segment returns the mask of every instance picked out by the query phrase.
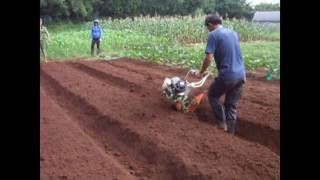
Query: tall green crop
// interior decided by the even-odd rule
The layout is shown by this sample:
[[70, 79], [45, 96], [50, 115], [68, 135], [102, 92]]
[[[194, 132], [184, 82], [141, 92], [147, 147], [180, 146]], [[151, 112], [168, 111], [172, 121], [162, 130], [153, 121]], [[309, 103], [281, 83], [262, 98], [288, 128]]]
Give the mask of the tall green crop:
[[[185, 67], [189, 67], [200, 68], [204, 55], [204, 50], [208, 32], [204, 24], [205, 16], [197, 16], [193, 17], [189, 16], [159, 17], [161, 16], [151, 17], [140, 17], [121, 19], [102, 19], [101, 24], [104, 31], [104, 36], [101, 43], [102, 56], [106, 54], [116, 53], [119, 56], [136, 57], [154, 61], [159, 63]], [[280, 46], [279, 42], [280, 36], [278, 29], [266, 28], [244, 20], [224, 20], [223, 25], [236, 31], [240, 37], [241, 43], [241, 48], [247, 69], [254, 69], [258, 67], [266, 67], [274, 74], [279, 77], [280, 73]], [[48, 47], [48, 56], [58, 58], [86, 56], [90, 56], [90, 43], [91, 45], [90, 32], [92, 22], [78, 24], [60, 24], [48, 26], [52, 39]]]

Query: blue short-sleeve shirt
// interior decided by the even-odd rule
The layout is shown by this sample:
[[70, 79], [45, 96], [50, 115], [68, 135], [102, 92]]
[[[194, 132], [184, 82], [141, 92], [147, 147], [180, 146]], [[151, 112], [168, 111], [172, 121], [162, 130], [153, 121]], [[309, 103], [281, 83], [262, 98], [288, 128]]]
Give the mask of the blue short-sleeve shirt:
[[245, 68], [241, 51], [239, 39], [237, 33], [229, 29], [222, 27], [208, 33], [207, 45], [204, 53], [212, 53], [219, 73], [219, 77], [226, 80], [239, 80], [245, 78]]

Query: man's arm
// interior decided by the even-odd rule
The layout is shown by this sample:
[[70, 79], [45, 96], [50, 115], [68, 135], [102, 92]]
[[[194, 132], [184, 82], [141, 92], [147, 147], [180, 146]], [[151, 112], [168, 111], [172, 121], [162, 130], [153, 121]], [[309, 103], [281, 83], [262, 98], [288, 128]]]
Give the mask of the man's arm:
[[202, 67], [200, 72], [198, 73], [201, 74], [202, 74], [206, 71], [210, 64], [212, 60], [213, 56], [214, 55], [210, 53], [206, 53], [205, 59], [204, 59]]
[[199, 73], [199, 75], [203, 74], [206, 71], [210, 64], [212, 60], [214, 52], [215, 52], [216, 46], [216, 42], [215, 38], [213, 34], [209, 33], [208, 36], [207, 41], [207, 45], [205, 51], [205, 55], [206, 53], [205, 59], [203, 61], [202, 67]]

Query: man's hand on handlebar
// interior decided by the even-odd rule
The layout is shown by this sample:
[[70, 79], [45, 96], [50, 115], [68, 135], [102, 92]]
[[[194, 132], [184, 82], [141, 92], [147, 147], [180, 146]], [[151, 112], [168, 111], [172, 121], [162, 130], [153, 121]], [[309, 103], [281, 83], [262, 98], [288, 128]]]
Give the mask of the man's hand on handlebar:
[[191, 72], [193, 76], [199, 78], [203, 78], [208, 72], [207, 71], [202, 73], [201, 74], [199, 70], [194, 70]]

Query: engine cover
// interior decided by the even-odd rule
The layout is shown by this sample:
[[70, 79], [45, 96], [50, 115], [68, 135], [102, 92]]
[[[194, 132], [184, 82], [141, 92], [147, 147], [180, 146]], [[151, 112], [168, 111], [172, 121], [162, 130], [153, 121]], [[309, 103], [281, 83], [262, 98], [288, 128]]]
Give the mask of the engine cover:
[[175, 101], [181, 99], [185, 95], [186, 87], [186, 82], [182, 80], [178, 77], [174, 77], [170, 79], [168, 78], [166, 78], [162, 86], [163, 92], [167, 97], [167, 98], [171, 99]]

